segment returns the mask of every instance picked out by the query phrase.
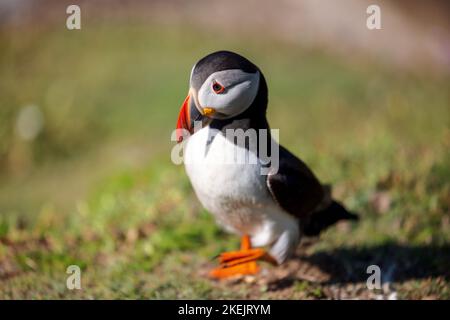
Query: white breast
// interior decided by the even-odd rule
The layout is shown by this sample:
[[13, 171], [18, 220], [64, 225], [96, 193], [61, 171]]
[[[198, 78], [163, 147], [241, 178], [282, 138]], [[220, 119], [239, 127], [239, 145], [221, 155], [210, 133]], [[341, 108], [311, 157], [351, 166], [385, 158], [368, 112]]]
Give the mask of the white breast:
[[184, 155], [185, 167], [197, 196], [204, 207], [214, 215], [219, 223], [229, 231], [239, 234], [250, 234], [254, 246], [262, 246], [272, 243], [287, 229], [298, 228], [298, 223], [295, 218], [285, 212], [274, 202], [266, 186], [266, 176], [261, 174], [261, 165], [259, 161], [242, 163], [241, 159], [246, 159], [250, 156], [258, 157], [245, 148], [237, 146], [226, 138], [223, 134], [217, 133], [208, 148], [207, 141], [213, 129], [208, 126], [197, 132], [188, 139]]

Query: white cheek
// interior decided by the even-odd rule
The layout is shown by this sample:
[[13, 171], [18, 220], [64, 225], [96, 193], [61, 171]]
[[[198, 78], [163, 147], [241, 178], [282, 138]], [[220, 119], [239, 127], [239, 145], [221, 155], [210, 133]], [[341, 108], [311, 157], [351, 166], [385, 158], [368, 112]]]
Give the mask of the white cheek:
[[227, 79], [221, 79], [221, 76], [224, 76], [223, 72], [219, 72], [212, 75], [208, 78], [198, 92], [198, 99], [201, 107], [209, 107], [214, 109], [224, 115], [229, 116], [234, 116], [243, 112], [248, 108], [256, 97], [259, 86], [259, 73], [252, 74], [243, 72], [240, 70], [227, 70], [227, 77], [234, 76], [238, 83], [239, 84], [233, 85], [222, 94], [215, 93], [212, 88], [213, 79], [227, 87]]

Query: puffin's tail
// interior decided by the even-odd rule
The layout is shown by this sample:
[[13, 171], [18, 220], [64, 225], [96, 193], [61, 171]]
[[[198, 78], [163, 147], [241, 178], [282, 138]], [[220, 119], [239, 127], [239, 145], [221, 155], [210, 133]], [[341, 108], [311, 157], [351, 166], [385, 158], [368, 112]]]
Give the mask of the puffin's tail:
[[305, 236], [316, 236], [320, 234], [320, 232], [326, 229], [330, 226], [341, 220], [358, 220], [359, 218], [357, 214], [348, 211], [338, 202], [333, 200], [327, 208], [313, 212], [306, 221], [301, 224], [302, 232]]

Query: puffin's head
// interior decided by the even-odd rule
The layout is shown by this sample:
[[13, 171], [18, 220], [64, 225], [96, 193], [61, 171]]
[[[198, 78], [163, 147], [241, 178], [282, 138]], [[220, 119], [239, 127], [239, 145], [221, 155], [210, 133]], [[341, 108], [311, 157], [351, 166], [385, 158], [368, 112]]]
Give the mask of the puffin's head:
[[[264, 114], [267, 104], [267, 87], [263, 76], [259, 69], [255, 65], [245, 58], [235, 53], [227, 51], [219, 51], [210, 54], [198, 61], [192, 69], [190, 77], [190, 87], [189, 92], [181, 108], [177, 124], [177, 129], [185, 129], [192, 133], [194, 129], [194, 123], [199, 120], [203, 126], [214, 120], [228, 120], [241, 115], [246, 112], [254, 111]], [[178, 130], [177, 139], [180, 142], [183, 138], [180, 130]]]

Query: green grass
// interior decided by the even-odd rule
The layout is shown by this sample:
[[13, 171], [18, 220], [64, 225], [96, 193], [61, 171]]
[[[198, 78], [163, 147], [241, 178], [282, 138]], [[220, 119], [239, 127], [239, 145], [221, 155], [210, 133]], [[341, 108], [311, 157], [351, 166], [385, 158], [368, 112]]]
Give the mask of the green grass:
[[[53, 29], [1, 34], [0, 127], [0, 298], [158, 298], [330, 298], [335, 290], [346, 291], [349, 297], [365, 297], [366, 289], [355, 289], [355, 284], [365, 283], [367, 264], [378, 263], [385, 269], [395, 264], [394, 286], [401, 298], [449, 298], [450, 178], [449, 78], [402, 72], [368, 61], [342, 61], [319, 51], [309, 51], [269, 39], [214, 37], [199, 31], [139, 24], [127, 25], [95, 25], [78, 33]], [[322, 181], [333, 183], [335, 196], [362, 216], [357, 225], [343, 225], [328, 231], [299, 257], [304, 265], [310, 264], [332, 278], [327, 282], [315, 282], [290, 274], [277, 283], [243, 282], [226, 285], [209, 281], [203, 276], [214, 264], [210, 259], [222, 251], [237, 248], [238, 239], [219, 230], [211, 217], [198, 203], [183, 170], [170, 162], [171, 135], [180, 105], [187, 91], [187, 79], [193, 63], [208, 52], [224, 48], [241, 52], [260, 66], [268, 80], [270, 96], [269, 119], [272, 128], [279, 128], [281, 142], [310, 165]], [[20, 108], [29, 104], [39, 105], [45, 116], [45, 130], [32, 142], [21, 141], [14, 132], [15, 118]], [[66, 267], [75, 263], [82, 268], [82, 291], [68, 291], [65, 285]], [[385, 211], [377, 207], [374, 196], [380, 196], [391, 203]], [[268, 269], [275, 273], [282, 271], [281, 267]]]

